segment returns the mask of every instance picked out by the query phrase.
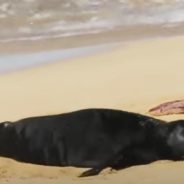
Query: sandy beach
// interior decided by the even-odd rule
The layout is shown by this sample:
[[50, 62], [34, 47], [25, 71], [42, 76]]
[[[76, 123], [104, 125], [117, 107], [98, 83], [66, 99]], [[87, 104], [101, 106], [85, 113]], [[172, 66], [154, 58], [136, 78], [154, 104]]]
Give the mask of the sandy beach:
[[[184, 80], [183, 70], [184, 66], [184, 37], [162, 38], [153, 40], [141, 41], [113, 48], [113, 49], [92, 55], [64, 61], [59, 61], [49, 64], [0, 76], [0, 81], [1, 87], [0, 94], [0, 121], [14, 121], [21, 118], [32, 116], [54, 114], [61, 113], [86, 108], [96, 107], [101, 108], [114, 108], [146, 114], [150, 108], [163, 102], [180, 99], [184, 99], [184, 91], [182, 87]], [[127, 184], [164, 184], [183, 183], [184, 179], [184, 162], [161, 161], [146, 165], [133, 167], [116, 172], [112, 172], [108, 169], [98, 176], [81, 179], [76, 177], [85, 169], [77, 168], [68, 168], [46, 167], [28, 164], [20, 163], [10, 159], [0, 158], [0, 184], [6, 183], [43, 184], [47, 183], [80, 184], [88, 183], [93, 184], [101, 183], [102, 184], [120, 183]], [[170, 115], [159, 118], [166, 120], [184, 119], [184, 115]]]

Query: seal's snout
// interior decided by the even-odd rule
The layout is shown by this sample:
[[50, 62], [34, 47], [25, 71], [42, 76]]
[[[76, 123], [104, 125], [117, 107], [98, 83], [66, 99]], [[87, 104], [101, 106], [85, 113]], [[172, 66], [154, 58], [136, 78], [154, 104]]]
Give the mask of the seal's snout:
[[4, 125], [4, 127], [8, 127], [10, 123], [9, 122], [5, 122]]
[[9, 126], [11, 123], [12, 122], [6, 121], [4, 122], [2, 122], [0, 123], [1, 127], [5, 128]]

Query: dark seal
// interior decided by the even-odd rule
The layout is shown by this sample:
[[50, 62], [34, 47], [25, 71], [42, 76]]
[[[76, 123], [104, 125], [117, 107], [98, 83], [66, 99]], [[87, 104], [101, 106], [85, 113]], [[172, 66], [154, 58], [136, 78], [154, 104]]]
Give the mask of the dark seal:
[[122, 169], [130, 166], [150, 163], [154, 161], [163, 159], [176, 160], [182, 160], [184, 157], [184, 120], [181, 120], [169, 123], [153, 118], [139, 114], [117, 110], [105, 109], [86, 109], [68, 113], [48, 116], [36, 117], [32, 117], [20, 120], [13, 123], [9, 122], [0, 123], [0, 155], [6, 157], [12, 158], [19, 161], [37, 164], [56, 166], [70, 166], [91, 168], [80, 175], [83, 176], [91, 176], [100, 173], [104, 168], [109, 167], [116, 169]]

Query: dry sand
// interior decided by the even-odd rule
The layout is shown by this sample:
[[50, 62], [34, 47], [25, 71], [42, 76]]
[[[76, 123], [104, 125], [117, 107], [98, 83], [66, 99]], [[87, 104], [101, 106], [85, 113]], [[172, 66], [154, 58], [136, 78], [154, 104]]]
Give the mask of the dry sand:
[[[184, 82], [184, 77], [183, 73], [184, 65], [184, 37], [173, 37], [175, 38], [161, 39], [132, 43], [125, 47], [119, 48], [115, 48], [111, 51], [106, 53], [99, 53], [95, 55], [66, 61], [35, 68], [6, 75], [0, 77], [1, 90], [0, 91], [0, 121], [9, 120], [16, 120], [24, 117], [60, 113], [84, 108], [95, 107], [101, 107], [121, 109], [146, 114], [149, 108], [166, 101], [180, 99], [184, 99], [184, 91], [182, 90]], [[0, 184], [6, 183], [43, 184], [48, 183], [79, 184], [83, 184], [87, 183], [92, 184], [110, 184], [114, 183], [133, 184], [165, 184], [163, 183], [171, 184], [175, 183], [179, 184], [184, 182], [184, 162], [179, 162], [163, 161], [143, 166], [137, 166], [116, 172], [112, 172], [108, 169], [98, 176], [82, 179], [77, 178], [77, 175], [85, 169], [46, 167], [20, 163], [9, 159], [0, 158]], [[171, 120], [180, 118], [184, 118], [184, 115], [171, 115], [160, 118], [167, 120]]]

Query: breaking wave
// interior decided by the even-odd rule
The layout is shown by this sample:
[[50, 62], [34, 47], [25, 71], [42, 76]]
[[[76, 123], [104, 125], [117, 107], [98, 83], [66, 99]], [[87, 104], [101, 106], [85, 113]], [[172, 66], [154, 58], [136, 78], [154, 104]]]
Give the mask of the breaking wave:
[[74, 35], [78, 35], [90, 33], [96, 33], [116, 29], [120, 27], [126, 27], [134, 25], [148, 25], [175, 26], [184, 23], [184, 0], [108, 0], [54, 0], [50, 1], [40, 0], [1, 0], [0, 5], [0, 42], [9, 42], [19, 40], [34, 40], [50, 38], [64, 37]]

